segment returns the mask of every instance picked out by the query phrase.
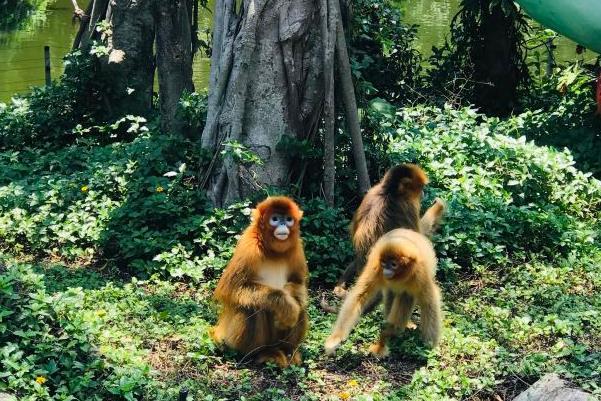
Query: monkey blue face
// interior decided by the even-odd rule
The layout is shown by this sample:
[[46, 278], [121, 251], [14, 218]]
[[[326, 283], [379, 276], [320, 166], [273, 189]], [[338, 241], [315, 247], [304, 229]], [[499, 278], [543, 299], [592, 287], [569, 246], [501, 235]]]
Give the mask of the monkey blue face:
[[400, 267], [399, 263], [394, 259], [392, 258], [381, 259], [381, 266], [383, 271], [383, 275], [385, 279], [389, 279], [393, 278], [396, 274]]
[[411, 272], [415, 263], [415, 258], [403, 254], [393, 253], [384, 253], [380, 258], [380, 266], [381, 266], [384, 279], [389, 280], [404, 280]]
[[273, 213], [269, 219], [269, 225], [275, 228], [273, 232], [274, 236], [279, 240], [283, 241], [287, 240], [290, 234], [290, 230], [294, 225], [295, 222], [293, 217], [287, 214], [283, 213]]

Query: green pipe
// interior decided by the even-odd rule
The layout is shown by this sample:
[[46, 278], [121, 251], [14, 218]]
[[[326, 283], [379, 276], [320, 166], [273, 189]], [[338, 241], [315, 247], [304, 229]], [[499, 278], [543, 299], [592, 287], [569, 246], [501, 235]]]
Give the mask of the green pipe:
[[530, 16], [541, 24], [576, 42], [597, 53], [601, 53], [601, 0], [515, 0], [526, 12]]

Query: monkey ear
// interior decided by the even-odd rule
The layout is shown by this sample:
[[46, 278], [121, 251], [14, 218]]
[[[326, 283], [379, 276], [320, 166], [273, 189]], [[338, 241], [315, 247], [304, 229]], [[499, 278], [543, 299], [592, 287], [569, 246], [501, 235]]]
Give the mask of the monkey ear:
[[260, 211], [256, 208], [255, 208], [251, 210], [251, 214], [250, 217], [251, 223], [254, 223], [259, 221], [260, 217]]
[[301, 220], [304, 214], [304, 211], [299, 209], [298, 219]]

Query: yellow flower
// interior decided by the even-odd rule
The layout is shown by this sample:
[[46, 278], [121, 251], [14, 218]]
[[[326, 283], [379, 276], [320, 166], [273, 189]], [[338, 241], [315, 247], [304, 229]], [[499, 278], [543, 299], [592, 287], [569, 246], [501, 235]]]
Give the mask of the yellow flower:
[[353, 380], [349, 380], [347, 384], [350, 387], [354, 387], [358, 386], [358, 381], [355, 379], [351, 379]]
[[81, 187], [81, 191], [85, 193], [86, 192], [90, 189], [89, 188], [87, 185], [85, 185]]
[[42, 376], [37, 376], [39, 377], [36, 377], [35, 381], [39, 384], [44, 384], [47, 380], [48, 379]]
[[338, 397], [343, 400], [347, 400], [350, 399], [351, 396], [349, 392], [345, 391], [343, 391], [338, 394]]
[[156, 188], [156, 192], [159, 193], [163, 192], [164, 190], [165, 189], [161, 186], [157, 186]]

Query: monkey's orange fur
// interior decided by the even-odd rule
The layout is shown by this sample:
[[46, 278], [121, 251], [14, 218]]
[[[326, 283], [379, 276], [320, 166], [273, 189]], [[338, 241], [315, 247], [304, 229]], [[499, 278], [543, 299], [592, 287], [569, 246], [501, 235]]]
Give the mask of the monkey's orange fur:
[[[286, 366], [290, 363], [299, 364], [301, 360], [298, 348], [306, 333], [308, 320], [306, 312], [307, 298], [307, 281], [308, 271], [300, 235], [299, 224], [303, 214], [297, 204], [287, 197], [270, 197], [259, 204], [253, 212], [252, 222], [243, 233], [237, 245], [232, 258], [222, 275], [217, 285], [214, 296], [223, 306], [217, 325], [212, 329], [212, 336], [214, 340], [255, 358], [257, 362], [273, 362], [281, 366]], [[273, 234], [274, 228], [269, 225], [269, 218], [274, 213], [282, 213], [293, 217], [294, 223], [286, 240], [276, 239]]]
[[[423, 340], [430, 345], [437, 345], [440, 339], [441, 327], [441, 300], [440, 291], [435, 281], [436, 257], [431, 242], [424, 235], [409, 229], [397, 229], [387, 233], [378, 240], [369, 254], [367, 262], [355, 285], [348, 294], [342, 306], [332, 332], [325, 344], [326, 353], [333, 354], [342, 341], [346, 339], [358, 321], [365, 306], [380, 292], [384, 290], [385, 304], [385, 313], [387, 325], [382, 331], [379, 340], [369, 349], [376, 355], [383, 356], [387, 354], [387, 340], [404, 329], [409, 321], [415, 302], [420, 308], [420, 327]], [[399, 266], [392, 277], [388, 279], [384, 277], [382, 263], [393, 261]]]

